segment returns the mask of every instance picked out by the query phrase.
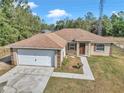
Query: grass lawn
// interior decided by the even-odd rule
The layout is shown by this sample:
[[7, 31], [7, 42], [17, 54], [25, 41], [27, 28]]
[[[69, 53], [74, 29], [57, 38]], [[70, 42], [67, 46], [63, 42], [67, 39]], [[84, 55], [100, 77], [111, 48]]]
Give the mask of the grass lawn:
[[53, 71], [58, 72], [62, 72], [71, 73], [75, 73], [82, 74], [83, 72], [82, 66], [79, 68], [77, 68], [78, 64], [77, 66], [78, 63], [80, 66], [81, 62], [79, 57], [71, 56], [67, 56], [67, 58], [65, 58], [63, 63], [61, 67], [59, 68], [57, 68]]
[[50, 79], [46, 88], [44, 92], [45, 93], [124, 93], [124, 50], [122, 50], [118, 48], [113, 46], [113, 55], [111, 57], [93, 56], [88, 58], [90, 66], [95, 78], [95, 81], [80, 80], [70, 79], [56, 78], [52, 78]]

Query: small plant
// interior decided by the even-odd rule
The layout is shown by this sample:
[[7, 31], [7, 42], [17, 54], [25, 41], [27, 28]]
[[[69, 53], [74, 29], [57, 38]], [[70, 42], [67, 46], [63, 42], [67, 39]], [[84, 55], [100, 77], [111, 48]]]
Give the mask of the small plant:
[[68, 58], [64, 58], [63, 63], [62, 61], [62, 65], [65, 65], [63, 66], [67, 65], [68, 61], [69, 62]]
[[77, 63], [76, 67], [79, 69], [83, 66], [82, 65], [81, 63]]

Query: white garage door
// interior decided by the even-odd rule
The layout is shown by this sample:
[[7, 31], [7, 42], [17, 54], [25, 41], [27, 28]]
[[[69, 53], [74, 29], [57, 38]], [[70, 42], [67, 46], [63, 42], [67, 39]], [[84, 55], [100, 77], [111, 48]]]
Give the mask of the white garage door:
[[25, 49], [19, 49], [18, 52], [18, 64], [21, 65], [30, 65], [45, 66], [53, 66], [54, 65], [54, 61], [55, 51], [49, 50], [33, 50], [29, 49], [31, 50]]

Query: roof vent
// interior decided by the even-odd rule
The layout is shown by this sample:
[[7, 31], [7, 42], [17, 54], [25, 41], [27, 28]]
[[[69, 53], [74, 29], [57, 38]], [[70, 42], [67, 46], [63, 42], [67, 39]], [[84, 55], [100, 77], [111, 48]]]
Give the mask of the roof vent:
[[40, 31], [42, 32], [40, 33], [48, 33], [52, 32], [52, 31], [45, 29]]

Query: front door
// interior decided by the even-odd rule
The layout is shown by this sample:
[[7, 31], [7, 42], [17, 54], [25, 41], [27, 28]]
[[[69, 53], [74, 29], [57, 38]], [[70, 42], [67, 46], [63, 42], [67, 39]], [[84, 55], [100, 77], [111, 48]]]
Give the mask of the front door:
[[85, 55], [85, 43], [80, 43], [80, 55]]

